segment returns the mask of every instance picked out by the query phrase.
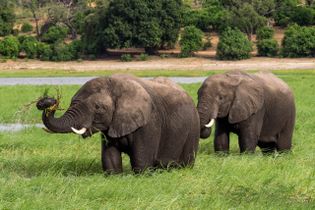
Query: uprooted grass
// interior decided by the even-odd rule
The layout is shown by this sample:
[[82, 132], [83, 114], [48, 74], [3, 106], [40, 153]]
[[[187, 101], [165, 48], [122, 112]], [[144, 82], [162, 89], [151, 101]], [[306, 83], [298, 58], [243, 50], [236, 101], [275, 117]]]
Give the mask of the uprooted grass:
[[[231, 154], [227, 156], [216, 156], [213, 151], [213, 137], [201, 141], [195, 167], [178, 170], [162, 171], [135, 176], [131, 171], [128, 158], [124, 155], [124, 174], [116, 176], [104, 176], [101, 169], [100, 156], [100, 141], [98, 135], [94, 135], [90, 140], [84, 140], [74, 135], [48, 134], [36, 128], [30, 128], [18, 133], [0, 133], [0, 209], [315, 209], [315, 203], [315, 112], [314, 108], [315, 102], [314, 86], [315, 75], [306, 75], [287, 75], [283, 78], [293, 89], [296, 97], [297, 111], [297, 120], [293, 142], [294, 146], [291, 154], [268, 156], [262, 156], [258, 149], [255, 155], [239, 155], [236, 138], [234, 134], [231, 143]], [[9, 113], [15, 113], [13, 104], [22, 105], [40, 95], [46, 87], [19, 86], [21, 87], [0, 87], [0, 95], [5, 94], [6, 100], [0, 103], [0, 109], [4, 110], [5, 119], [9, 122], [15, 121]], [[71, 97], [79, 86], [63, 86], [63, 95], [62, 106], [66, 108]], [[196, 101], [196, 94], [199, 84], [183, 85]], [[30, 122], [33, 118], [40, 121], [40, 113], [34, 108], [29, 116], [25, 118], [25, 122]], [[14, 95], [21, 95], [20, 99]]]

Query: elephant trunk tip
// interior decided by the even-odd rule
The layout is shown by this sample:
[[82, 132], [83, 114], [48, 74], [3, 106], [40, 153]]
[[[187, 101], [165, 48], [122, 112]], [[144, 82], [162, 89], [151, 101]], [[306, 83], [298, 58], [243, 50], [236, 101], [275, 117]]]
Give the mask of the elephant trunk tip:
[[36, 104], [37, 109], [40, 110], [45, 110], [57, 104], [59, 102], [55, 99], [50, 97], [45, 97], [41, 99], [40, 99]]

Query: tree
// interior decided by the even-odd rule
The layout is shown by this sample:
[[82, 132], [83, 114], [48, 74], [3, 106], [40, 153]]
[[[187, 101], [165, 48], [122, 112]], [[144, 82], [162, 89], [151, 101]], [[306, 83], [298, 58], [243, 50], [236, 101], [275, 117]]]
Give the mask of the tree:
[[238, 28], [243, 32], [247, 34], [248, 38], [251, 40], [253, 34], [256, 33], [256, 30], [261, 27], [265, 26], [267, 21], [265, 17], [259, 15], [255, 10], [251, 4], [246, 3], [238, 9], [234, 9], [232, 15], [232, 17], [233, 25]]
[[181, 9], [182, 4], [181, 0], [118, 0], [110, 2], [109, 5], [104, 26], [99, 29], [103, 31], [103, 42], [105, 47], [110, 48], [135, 47], [144, 47], [147, 53], [151, 54], [161, 47], [170, 46], [174, 45], [178, 36], [180, 27]]
[[13, 26], [15, 22], [15, 16], [13, 8], [13, 4], [12, 6], [9, 1], [1, 0], [0, 1], [0, 36], [5, 36], [11, 34], [12, 30], [13, 30]]

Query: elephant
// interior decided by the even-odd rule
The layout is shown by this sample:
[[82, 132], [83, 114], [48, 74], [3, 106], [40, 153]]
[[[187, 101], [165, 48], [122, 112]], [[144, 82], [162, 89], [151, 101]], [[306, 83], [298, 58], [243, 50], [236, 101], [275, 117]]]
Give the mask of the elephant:
[[290, 151], [292, 144], [292, 138], [295, 122], [295, 108], [294, 95], [286, 83], [271, 73], [267, 72], [259, 72], [254, 74], [250, 74], [239, 71], [226, 72], [226, 73], [209, 76], [203, 83], [198, 91], [198, 101], [197, 108], [200, 118], [200, 138], [208, 138], [211, 133], [211, 128], [215, 123], [214, 146], [215, 152], [224, 153], [229, 153], [230, 133], [235, 133], [238, 137], [239, 148], [241, 153], [245, 152], [254, 153], [257, 145], [265, 155], [276, 151], [281, 152]]
[[122, 153], [126, 153], [130, 158], [131, 167], [136, 174], [147, 169], [193, 166], [197, 151], [199, 142], [199, 135], [200, 129], [198, 112], [191, 97], [177, 84], [166, 78], [160, 77], [149, 80], [143, 79], [130, 75], [119, 75], [106, 76], [93, 79], [84, 84], [72, 98], [71, 103], [69, 107], [60, 118], [54, 117], [57, 100], [50, 97], [45, 97], [38, 101], [36, 105], [38, 109], [43, 111], [42, 116], [42, 121], [49, 132], [58, 133], [69, 133], [73, 132], [80, 135], [84, 138], [88, 137], [97, 132], [101, 133], [102, 138], [101, 157], [103, 170], [107, 173], [112, 174], [120, 173], [123, 171], [122, 164]]

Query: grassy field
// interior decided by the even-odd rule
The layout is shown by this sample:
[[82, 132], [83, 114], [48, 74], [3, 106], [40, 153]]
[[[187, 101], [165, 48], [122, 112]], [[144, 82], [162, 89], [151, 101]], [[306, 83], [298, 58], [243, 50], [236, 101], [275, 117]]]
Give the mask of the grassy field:
[[[115, 176], [104, 176], [101, 169], [100, 156], [100, 140], [98, 135], [94, 135], [91, 139], [84, 140], [74, 135], [50, 135], [37, 128], [30, 128], [17, 133], [0, 133], [0, 209], [315, 209], [315, 203], [315, 97], [315, 74], [311, 72], [282, 72], [279, 76], [288, 83], [295, 93], [297, 108], [297, 119], [294, 138], [294, 146], [291, 154], [270, 156], [262, 156], [259, 150], [253, 155], [238, 155], [237, 139], [233, 135], [230, 155], [223, 157], [215, 155], [213, 151], [213, 137], [201, 141], [195, 167], [178, 170], [160, 171], [135, 176], [131, 170], [126, 155], [124, 159], [124, 174]], [[1, 102], [0, 107], [0, 123], [19, 122], [29, 123], [40, 122], [41, 113], [35, 109], [33, 104], [30, 109], [22, 109], [22, 107], [42, 94], [47, 87], [43, 86], [26, 86], [0, 87]], [[62, 86], [62, 107], [66, 108], [73, 93], [77, 90], [79, 86]], [[195, 101], [197, 90], [201, 84], [183, 85]], [[54, 96], [55, 88], [50, 88], [50, 93]]]

